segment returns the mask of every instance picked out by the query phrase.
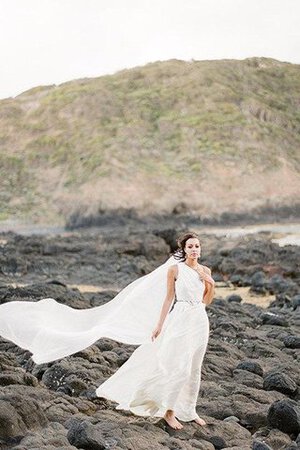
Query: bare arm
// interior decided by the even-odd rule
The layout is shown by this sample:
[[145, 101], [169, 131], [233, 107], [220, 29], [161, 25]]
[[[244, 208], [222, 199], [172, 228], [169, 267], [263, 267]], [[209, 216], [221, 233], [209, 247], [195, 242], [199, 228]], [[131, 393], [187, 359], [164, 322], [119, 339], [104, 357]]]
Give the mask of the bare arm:
[[172, 302], [175, 296], [175, 280], [177, 276], [177, 269], [178, 271], [177, 265], [174, 265], [169, 267], [167, 274], [167, 293], [162, 307], [161, 312], [158, 323], [156, 327], [153, 331], [151, 337], [152, 341], [159, 335], [162, 329], [163, 324], [168, 313]]
[[169, 267], [167, 274], [167, 292], [161, 311], [160, 317], [158, 323], [158, 327], [162, 327], [171, 305], [174, 299], [175, 293], [175, 281], [177, 274], [177, 267], [178, 266], [174, 265]]
[[[212, 302], [213, 298], [214, 298], [215, 290], [214, 283], [213, 285], [209, 284], [209, 289], [205, 289], [203, 297], [203, 302], [208, 305]], [[208, 269], [210, 268], [203, 266], [205, 267], [205, 271], [211, 276], [211, 269]]]

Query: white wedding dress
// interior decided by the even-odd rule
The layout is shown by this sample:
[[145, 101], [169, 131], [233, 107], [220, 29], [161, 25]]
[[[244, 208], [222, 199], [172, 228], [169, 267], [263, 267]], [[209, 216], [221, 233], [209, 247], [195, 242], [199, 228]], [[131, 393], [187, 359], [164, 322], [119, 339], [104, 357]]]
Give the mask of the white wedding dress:
[[98, 387], [96, 391], [97, 396], [106, 398], [119, 404], [116, 409], [129, 410], [137, 415], [163, 417], [167, 409], [173, 409], [178, 420], [189, 421], [199, 417], [196, 411], [196, 405], [201, 379], [201, 369], [208, 342], [209, 332], [209, 321], [203, 301], [204, 285], [196, 271], [183, 262], [177, 262], [178, 270], [178, 276], [175, 283], [176, 301], [166, 317], [162, 331], [154, 341], [144, 343], [137, 348], [126, 362], [107, 380]]
[[[172, 256], [164, 263], [148, 274], [136, 279], [119, 292], [114, 298], [103, 305], [85, 309], [77, 309], [61, 303], [52, 298], [43, 298], [37, 301], [8, 301], [0, 305], [0, 336], [31, 352], [31, 358], [37, 364], [52, 362], [85, 349], [103, 337], [109, 338], [127, 344], [139, 345], [128, 360], [107, 380], [96, 389], [97, 396], [107, 398], [118, 403], [117, 409], [127, 409], [138, 415], [146, 415], [162, 417], [167, 409], [173, 409], [177, 417], [184, 421], [190, 421], [197, 417], [195, 407], [200, 385], [201, 367], [208, 341], [209, 324], [203, 297], [205, 286], [196, 271]], [[163, 325], [162, 331], [154, 341], [150, 340], [152, 333], [157, 324], [163, 303], [167, 293], [167, 273], [169, 265], [178, 264], [178, 276], [175, 286], [177, 300], [171, 307]], [[214, 280], [208, 276], [213, 285]]]

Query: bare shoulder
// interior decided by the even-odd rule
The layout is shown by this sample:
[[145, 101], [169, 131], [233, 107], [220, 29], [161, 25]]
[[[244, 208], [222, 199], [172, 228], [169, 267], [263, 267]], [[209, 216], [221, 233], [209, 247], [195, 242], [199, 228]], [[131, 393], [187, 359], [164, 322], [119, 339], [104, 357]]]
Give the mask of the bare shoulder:
[[203, 268], [205, 272], [209, 274], [210, 276], [211, 272], [211, 269], [208, 267], [204, 265], [202, 265]]
[[177, 279], [178, 273], [178, 268], [177, 264], [176, 264], [169, 266], [168, 271], [168, 275], [172, 276], [173, 277], [175, 278], [173, 279]]

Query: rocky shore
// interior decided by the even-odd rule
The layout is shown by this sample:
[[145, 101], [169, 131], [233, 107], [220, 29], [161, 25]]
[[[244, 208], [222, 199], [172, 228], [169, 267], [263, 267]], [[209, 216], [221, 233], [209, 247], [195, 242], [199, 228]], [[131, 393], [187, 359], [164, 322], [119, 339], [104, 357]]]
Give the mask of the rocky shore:
[[[267, 232], [236, 239], [202, 233], [202, 263], [210, 266], [217, 286], [231, 283], [238, 287], [249, 287], [249, 291], [259, 299], [272, 293], [274, 300], [265, 308], [247, 302], [239, 295], [217, 296], [207, 310], [211, 327], [209, 345], [203, 364], [202, 381], [197, 404], [197, 413], [206, 420], [207, 425], [202, 427], [193, 422], [185, 423], [182, 430], [172, 430], [163, 419], [138, 417], [129, 412], [114, 409], [114, 403], [95, 396], [95, 389], [127, 360], [136, 347], [103, 338], [85, 350], [52, 363], [36, 365], [30, 358], [31, 353], [0, 337], [0, 449], [28, 450], [36, 449], [85, 450], [116, 449], [157, 450], [161, 449], [240, 450], [290, 450], [300, 448], [300, 372], [299, 367], [300, 329], [300, 247], [289, 245], [282, 248], [271, 242]], [[36, 301], [47, 296], [76, 308], [89, 308], [103, 304], [112, 298], [131, 281], [149, 272], [165, 261], [175, 247], [177, 233], [187, 230], [183, 223], [133, 224], [129, 221], [111, 223], [108, 219], [93, 229], [71, 227], [62, 235], [24, 236], [10, 232], [0, 233], [0, 303], [16, 300]], [[94, 289], [77, 289], [74, 285], [94, 286]]]

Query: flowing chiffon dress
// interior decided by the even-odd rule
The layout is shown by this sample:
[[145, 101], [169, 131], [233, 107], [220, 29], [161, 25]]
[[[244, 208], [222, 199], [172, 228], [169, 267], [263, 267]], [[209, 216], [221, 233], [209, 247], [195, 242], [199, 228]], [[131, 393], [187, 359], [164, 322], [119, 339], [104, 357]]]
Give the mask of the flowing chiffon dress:
[[115, 409], [129, 410], [136, 415], [142, 416], [163, 417], [167, 409], [172, 409], [178, 419], [187, 422], [199, 417], [196, 411], [196, 404], [201, 382], [201, 369], [209, 338], [209, 322], [203, 298], [205, 285], [200, 278], [198, 273], [184, 262], [177, 262], [178, 274], [175, 284], [175, 301], [164, 322], [162, 331], [154, 341], [146, 342], [139, 346], [119, 369], [96, 389], [96, 395], [119, 403]]

